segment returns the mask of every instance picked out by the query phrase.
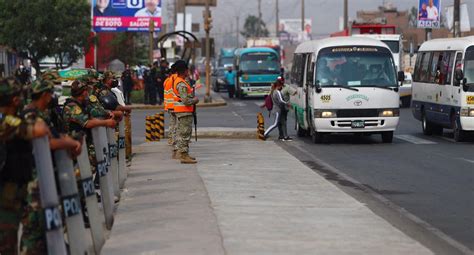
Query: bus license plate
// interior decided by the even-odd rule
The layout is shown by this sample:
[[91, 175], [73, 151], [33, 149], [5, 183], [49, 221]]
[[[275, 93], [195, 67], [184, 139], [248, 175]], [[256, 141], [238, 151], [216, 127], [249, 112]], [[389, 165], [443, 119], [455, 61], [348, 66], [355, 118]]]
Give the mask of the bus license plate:
[[354, 128], [365, 128], [365, 124], [363, 120], [355, 120], [357, 121], [352, 121], [351, 127]]

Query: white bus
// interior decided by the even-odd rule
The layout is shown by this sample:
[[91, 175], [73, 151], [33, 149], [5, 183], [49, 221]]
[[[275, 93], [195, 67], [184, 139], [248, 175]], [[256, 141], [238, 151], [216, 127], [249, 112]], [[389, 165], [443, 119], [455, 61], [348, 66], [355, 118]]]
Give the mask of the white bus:
[[295, 51], [291, 73], [290, 85], [298, 91], [291, 99], [296, 118], [297, 132], [299, 136], [310, 134], [314, 143], [320, 143], [324, 140], [324, 136], [331, 133], [354, 133], [381, 134], [384, 143], [391, 143], [393, 139], [393, 134], [398, 125], [399, 119], [399, 106], [398, 79], [403, 80], [403, 73], [397, 75], [396, 69], [391, 52], [387, 45], [375, 39], [358, 37], [335, 37], [315, 41], [311, 41], [300, 44]]
[[367, 37], [379, 40], [383, 42], [389, 47], [394, 59], [395, 64], [397, 68], [397, 71], [404, 71], [403, 64], [403, 40], [402, 35], [398, 34], [357, 34], [356, 37]]
[[474, 131], [474, 37], [467, 37], [465, 38], [443, 39], [437, 39], [425, 42], [421, 46], [417, 57], [413, 79], [412, 105], [414, 117], [422, 122], [422, 130], [425, 135], [440, 134], [443, 132], [443, 128], [453, 129], [454, 133], [454, 139], [461, 142], [470, 132]]

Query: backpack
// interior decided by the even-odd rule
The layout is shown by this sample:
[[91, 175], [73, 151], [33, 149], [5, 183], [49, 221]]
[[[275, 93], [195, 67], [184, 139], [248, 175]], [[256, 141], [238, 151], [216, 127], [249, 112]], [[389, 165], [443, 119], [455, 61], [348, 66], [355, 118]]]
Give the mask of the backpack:
[[270, 112], [271, 112], [273, 108], [272, 93], [271, 93], [265, 97], [264, 105], [266, 109]]

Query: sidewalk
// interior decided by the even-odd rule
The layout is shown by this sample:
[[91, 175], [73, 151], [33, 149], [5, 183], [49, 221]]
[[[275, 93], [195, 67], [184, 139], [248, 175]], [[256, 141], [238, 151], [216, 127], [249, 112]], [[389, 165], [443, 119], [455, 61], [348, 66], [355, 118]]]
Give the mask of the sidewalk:
[[134, 150], [137, 154], [134, 159], [110, 237], [103, 250], [103, 254], [378, 254], [432, 254], [429, 250], [407, 236], [371, 211], [365, 206], [330, 183], [274, 143], [248, 140], [201, 140], [191, 145], [192, 153], [200, 160], [197, 165], [182, 165], [170, 159], [170, 148], [162, 142], [138, 146]]

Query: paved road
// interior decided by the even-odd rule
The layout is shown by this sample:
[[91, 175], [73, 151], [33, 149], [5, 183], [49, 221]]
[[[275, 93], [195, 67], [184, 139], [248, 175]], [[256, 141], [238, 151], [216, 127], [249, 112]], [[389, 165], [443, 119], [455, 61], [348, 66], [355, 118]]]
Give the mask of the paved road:
[[[413, 118], [409, 109], [402, 109], [401, 114], [401, 122], [396, 134], [393, 144], [382, 144], [379, 134], [370, 137], [346, 135], [331, 136], [325, 144], [316, 145], [311, 143], [311, 138], [298, 138], [293, 142], [281, 143], [282, 147], [316, 169], [320, 169], [319, 173], [330, 179], [338, 175], [332, 171], [336, 171], [357, 182], [374, 194], [381, 196], [400, 210], [412, 219], [419, 220], [420, 225], [429, 224], [429, 232], [435, 233], [445, 239], [453, 238], [452, 244], [460, 244], [474, 251], [474, 147], [472, 142], [455, 143], [450, 132], [440, 137], [426, 137], [421, 132], [420, 123]], [[256, 113], [263, 110], [257, 106], [263, 103], [263, 99], [253, 99], [237, 100], [228, 100], [228, 106], [208, 109], [199, 109], [199, 127], [224, 127], [247, 128], [256, 126]], [[141, 143], [144, 139], [143, 130], [139, 124], [143, 125], [143, 118], [149, 112], [136, 112], [134, 116], [134, 143]], [[295, 136], [293, 120], [290, 116], [288, 127], [291, 135]], [[339, 180], [339, 185], [351, 186], [347, 180]], [[264, 114], [267, 120], [266, 126], [268, 126], [268, 114]], [[278, 134], [275, 129], [274, 137]]]

